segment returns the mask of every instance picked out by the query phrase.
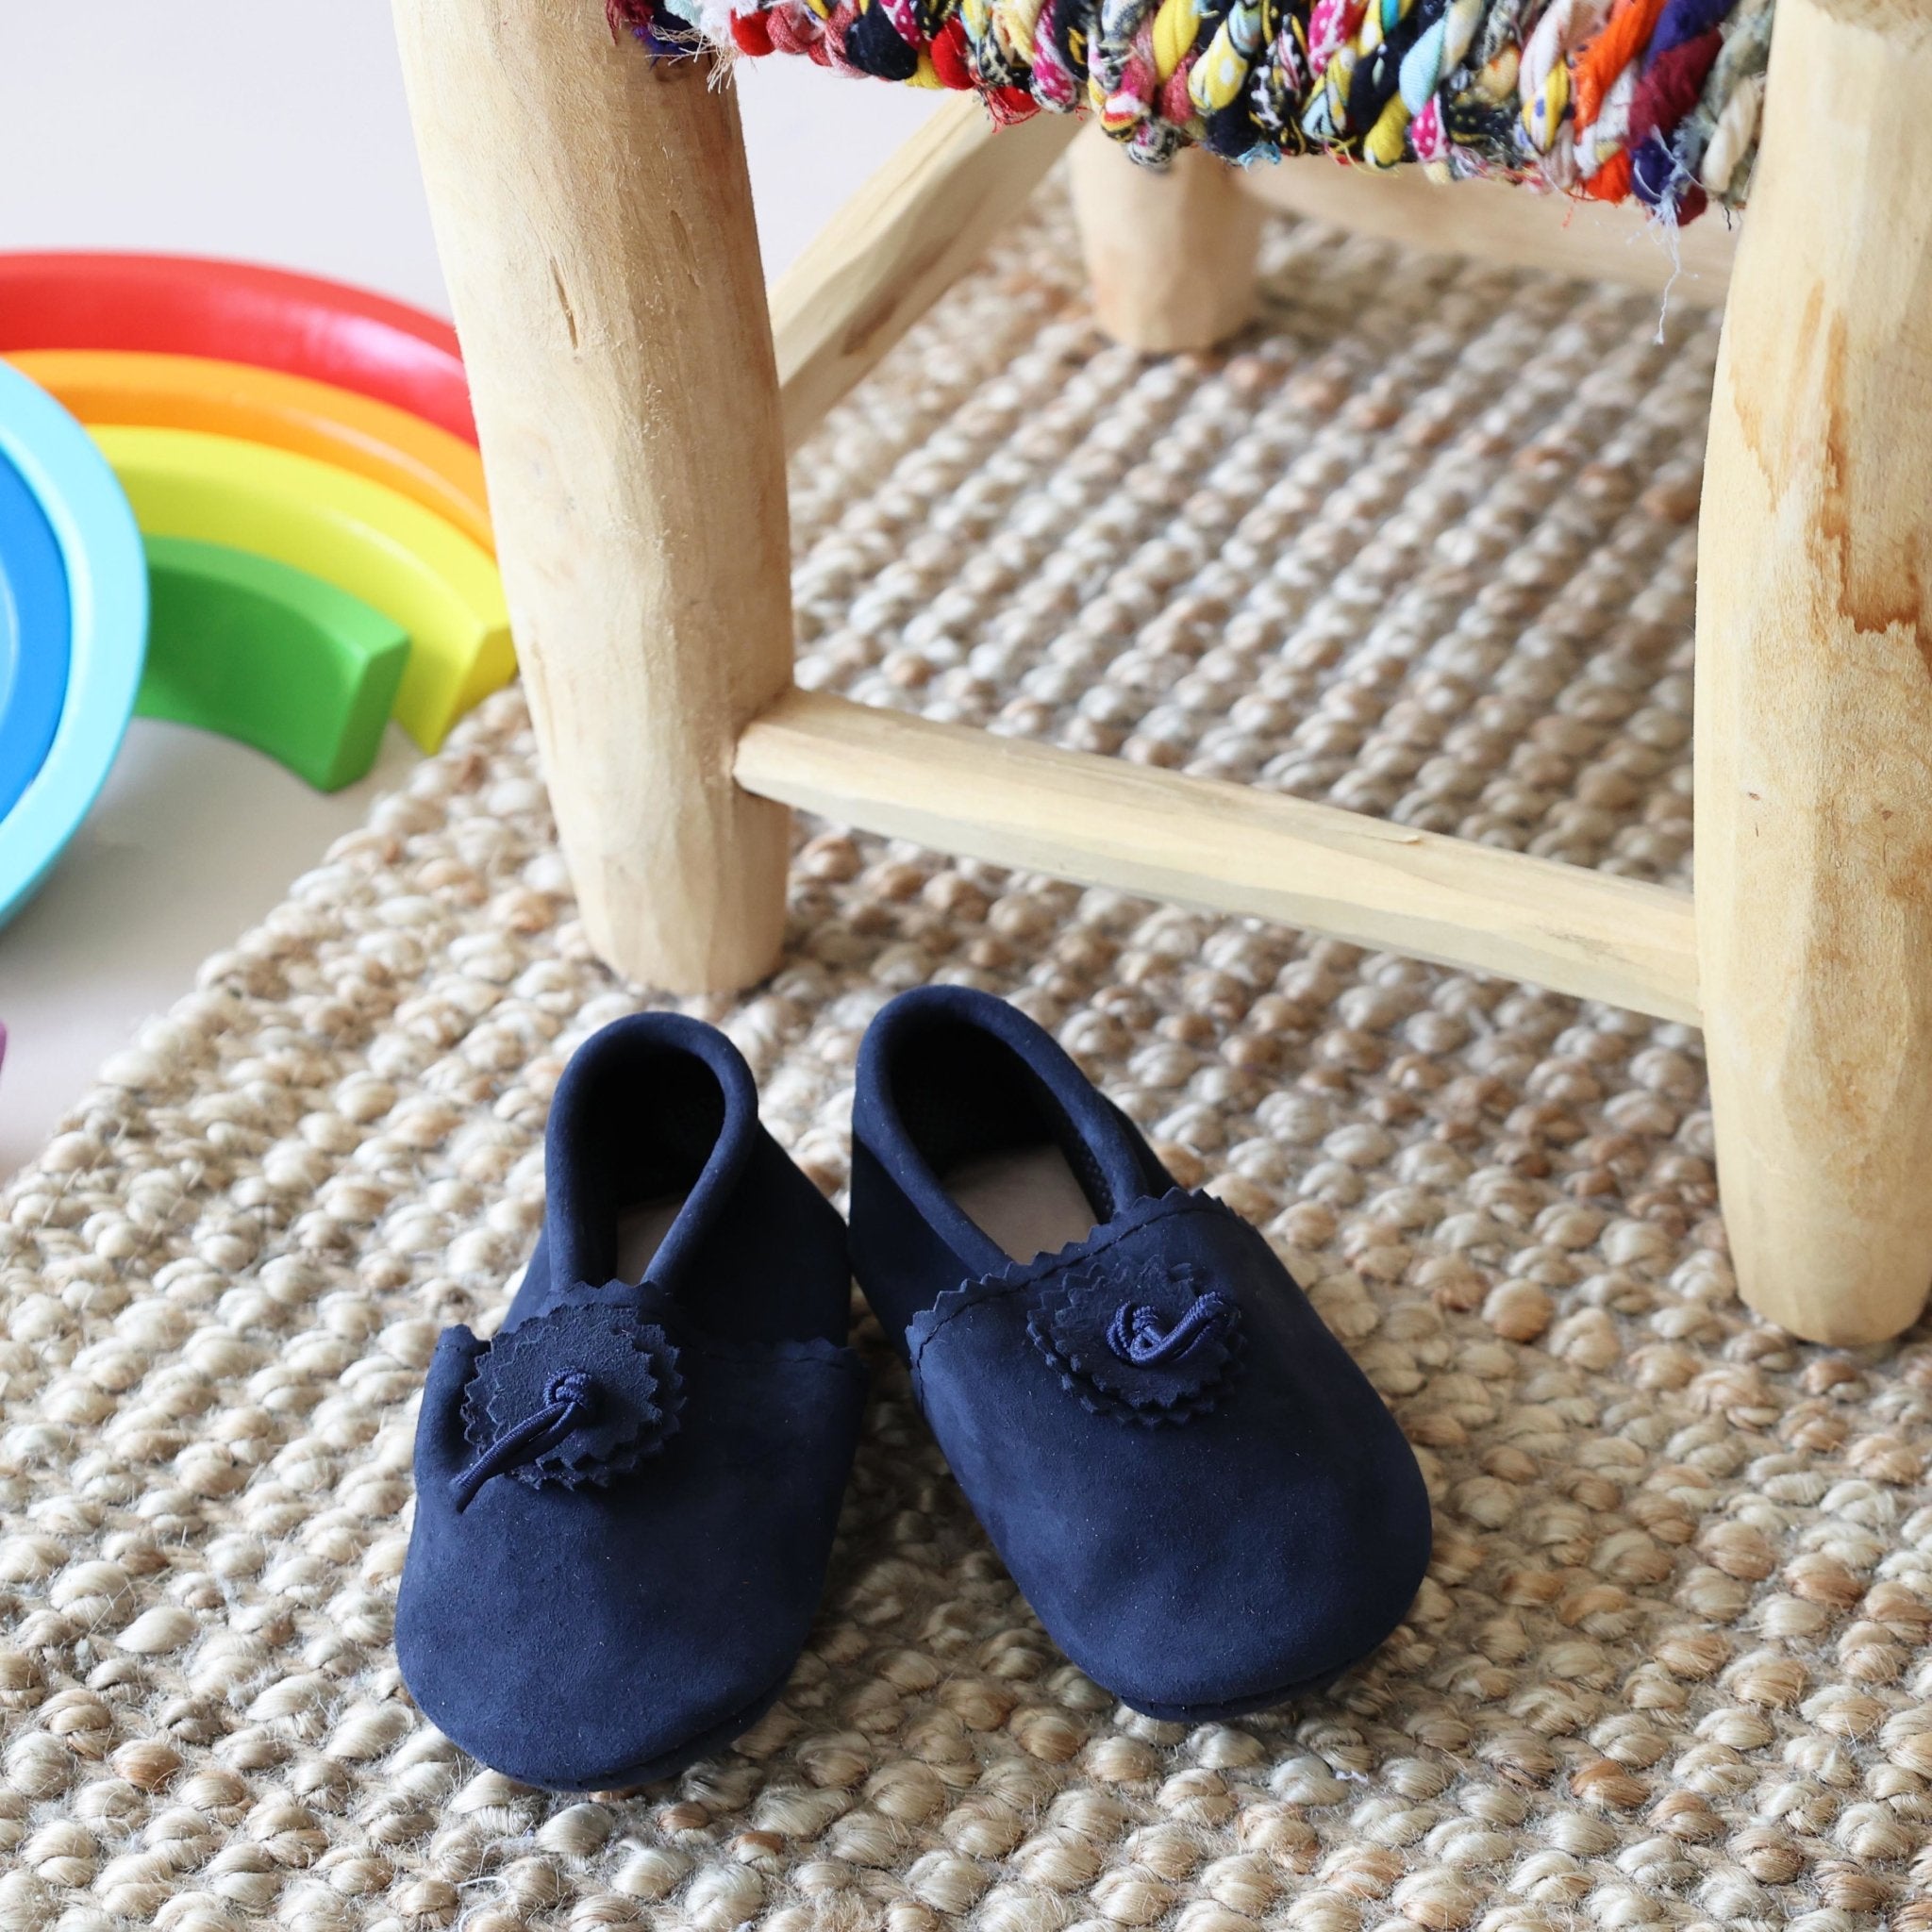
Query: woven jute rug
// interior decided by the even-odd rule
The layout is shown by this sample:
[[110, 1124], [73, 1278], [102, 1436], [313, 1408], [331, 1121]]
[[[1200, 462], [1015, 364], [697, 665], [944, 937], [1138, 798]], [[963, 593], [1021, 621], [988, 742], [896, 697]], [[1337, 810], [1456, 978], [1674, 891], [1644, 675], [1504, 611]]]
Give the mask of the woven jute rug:
[[[4, 1199], [0, 1586], [0, 1928], [671, 1926], [1043, 1932], [1123, 1924], [1197, 1932], [1930, 1925], [1932, 1515], [1923, 1487], [1932, 1345], [1824, 1353], [1755, 1323], [1732, 1299], [1695, 1032], [1522, 988], [803, 825], [787, 963], [745, 998], [698, 1003], [750, 1056], [772, 1126], [829, 1191], [843, 1185], [854, 1050], [891, 991], [940, 976], [1005, 992], [1048, 1024], [1193, 1180], [1265, 1226], [1403, 1420], [1432, 1482], [1438, 1554], [1409, 1624], [1364, 1668], [1305, 1707], [1191, 1730], [1127, 1713], [1058, 1657], [991, 1555], [868, 1324], [875, 1390], [822, 1621], [782, 1703], [750, 1738], [674, 1784], [593, 1802], [531, 1793], [469, 1762], [411, 1709], [390, 1646], [418, 1383], [441, 1325], [495, 1320], [540, 1221], [545, 1104], [574, 1044], [642, 999], [589, 955], [558, 857], [520, 694], [495, 698], [125, 1053]], [[1688, 857], [1688, 656], [1699, 447], [1716, 327], [1636, 296], [1280, 229], [1266, 327], [1223, 360], [1143, 361], [1099, 340], [1055, 215], [1022, 230], [830, 424], [795, 474], [803, 679], [874, 701], [1243, 780], [1645, 877], [1679, 877]]]

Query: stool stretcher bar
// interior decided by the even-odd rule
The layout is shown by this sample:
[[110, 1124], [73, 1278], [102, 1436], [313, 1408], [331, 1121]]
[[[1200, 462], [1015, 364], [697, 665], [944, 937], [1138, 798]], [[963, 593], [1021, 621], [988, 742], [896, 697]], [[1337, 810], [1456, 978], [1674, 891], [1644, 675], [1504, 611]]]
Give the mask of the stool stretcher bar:
[[1693, 1024], [1699, 1020], [1695, 936], [1690, 893], [1493, 848], [1227, 782], [1189, 776], [792, 690], [757, 717], [740, 739], [734, 776], [746, 791], [853, 825], [999, 864], [1226, 912], [1255, 916], [1434, 962], [1488, 973]]

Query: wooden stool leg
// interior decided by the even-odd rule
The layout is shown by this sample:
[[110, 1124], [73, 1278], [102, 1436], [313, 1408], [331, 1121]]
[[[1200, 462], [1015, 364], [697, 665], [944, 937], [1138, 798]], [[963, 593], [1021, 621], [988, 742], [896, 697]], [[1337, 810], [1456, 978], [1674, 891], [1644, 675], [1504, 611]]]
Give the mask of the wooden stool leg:
[[775, 964], [783, 927], [788, 814], [735, 787], [729, 771], [739, 730], [790, 684], [791, 658], [785, 475], [771, 334], [734, 94], [696, 61], [656, 70], [634, 42], [614, 42], [598, 0], [395, 0], [395, 13], [435, 227], [472, 384], [506, 591], [559, 833], [591, 942], [622, 973], [669, 991], [728, 990], [757, 979]]
[[1068, 157], [1073, 197], [1098, 318], [1107, 333], [1128, 347], [1157, 353], [1208, 349], [1229, 339], [1255, 318], [1258, 298], [1257, 259], [1264, 214], [1257, 201], [1241, 189], [1237, 169], [1199, 150], [1183, 151], [1164, 173], [1140, 166], [1096, 127], [1075, 140]]
[[1697, 927], [1724, 1208], [1742, 1294], [1755, 1308], [1808, 1339], [1850, 1344], [1890, 1337], [1913, 1322], [1932, 1279], [1932, 32], [1920, 7], [1894, 0], [1779, 0], [1763, 141], [1730, 294], [1718, 374], [1701, 528], [1696, 724]]

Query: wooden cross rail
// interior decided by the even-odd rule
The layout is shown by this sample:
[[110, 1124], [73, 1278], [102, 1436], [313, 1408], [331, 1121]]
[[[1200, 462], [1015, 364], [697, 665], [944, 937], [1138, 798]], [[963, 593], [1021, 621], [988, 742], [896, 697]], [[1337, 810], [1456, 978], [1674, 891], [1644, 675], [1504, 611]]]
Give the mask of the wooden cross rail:
[[1479, 844], [1221, 780], [1189, 776], [793, 689], [751, 723], [739, 741], [735, 776], [748, 791], [849, 824], [1011, 867], [1314, 930], [1359, 944], [1493, 974], [1691, 1024], [1698, 1019], [1695, 940], [1690, 893]]

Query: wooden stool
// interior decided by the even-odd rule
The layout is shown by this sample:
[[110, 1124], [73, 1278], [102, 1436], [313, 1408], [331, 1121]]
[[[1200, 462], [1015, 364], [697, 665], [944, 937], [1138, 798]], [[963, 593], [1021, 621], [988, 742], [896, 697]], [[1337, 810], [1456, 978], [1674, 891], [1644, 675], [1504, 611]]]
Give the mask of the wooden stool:
[[[1915, 0], [1779, 0], [1760, 155], [1730, 283], [1705, 483], [1698, 613], [1695, 896], [1245, 789], [876, 710], [792, 687], [785, 457], [1019, 209], [1076, 130], [1052, 115], [994, 134], [974, 100], [954, 101], [765, 298], [734, 95], [696, 61], [660, 68], [610, 36], [598, 0], [395, 0], [419, 142], [473, 391], [514, 630], [564, 849], [592, 941], [622, 973], [670, 991], [738, 988], [773, 969], [782, 938], [790, 806], [983, 859], [1279, 922], [1706, 1026], [1726, 1223], [1745, 1300], [1808, 1339], [1869, 1343], [1912, 1323], [1932, 1276], [1932, 216], [1911, 206], [1932, 175], [1932, 16]], [[1123, 340], [1156, 350], [1208, 346], [1250, 316], [1259, 215], [1241, 178], [1195, 154], [1160, 177], [1083, 142], [1074, 175], [1101, 316]], [[1489, 256], [1522, 212], [1521, 258], [1663, 280], [1653, 258], [1509, 190], [1354, 178], [1309, 160], [1282, 167], [1275, 197], [1451, 245], [1465, 220]], [[1708, 291], [1729, 268], [1721, 233], [1691, 263]]]

